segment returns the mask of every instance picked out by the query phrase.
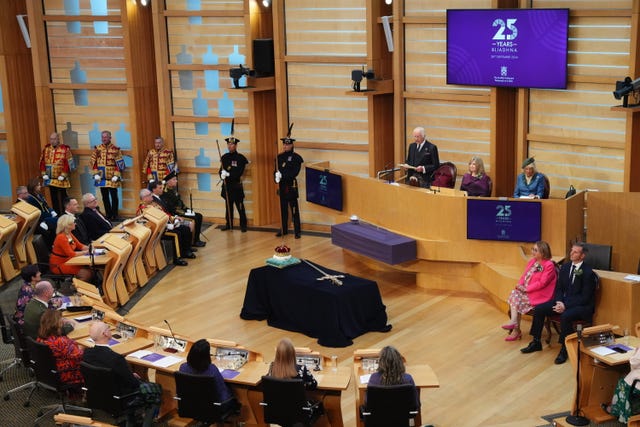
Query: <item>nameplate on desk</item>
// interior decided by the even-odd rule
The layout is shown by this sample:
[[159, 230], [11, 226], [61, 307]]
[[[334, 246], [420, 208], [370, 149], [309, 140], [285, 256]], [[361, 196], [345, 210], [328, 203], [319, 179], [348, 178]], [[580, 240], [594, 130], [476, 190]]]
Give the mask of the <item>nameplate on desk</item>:
[[129, 355], [130, 357], [138, 359], [143, 360], [155, 366], [162, 367], [167, 367], [175, 364], [183, 360], [183, 358], [172, 356], [168, 356], [160, 354], [146, 350], [139, 350], [134, 352]]
[[224, 379], [232, 379], [236, 377], [240, 372], [236, 370], [228, 369], [223, 369], [220, 373]]

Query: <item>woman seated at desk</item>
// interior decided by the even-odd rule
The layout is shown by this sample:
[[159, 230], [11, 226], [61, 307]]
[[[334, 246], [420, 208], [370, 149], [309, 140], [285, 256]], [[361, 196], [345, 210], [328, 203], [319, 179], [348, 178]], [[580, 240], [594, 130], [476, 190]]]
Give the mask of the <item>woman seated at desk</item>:
[[[18, 292], [18, 296], [16, 302], [16, 306], [13, 318], [15, 322], [21, 325], [24, 323], [24, 313], [27, 303], [33, 298], [35, 291], [35, 285], [41, 281], [41, 273], [37, 264], [31, 264], [22, 268], [20, 274], [23, 282]], [[63, 301], [58, 297], [52, 297], [49, 302], [49, 308], [59, 308]]]
[[62, 334], [63, 319], [60, 311], [54, 310], [45, 310], [41, 317], [38, 341], [47, 345], [51, 350], [56, 362], [56, 367], [60, 374], [60, 380], [66, 384], [80, 386], [85, 382], [80, 371], [80, 363], [82, 360], [83, 352], [74, 340]]
[[288, 379], [302, 379], [306, 390], [313, 390], [317, 388], [317, 382], [313, 376], [308, 370], [305, 365], [298, 365], [296, 362], [296, 355], [295, 348], [291, 340], [287, 338], [283, 338], [278, 344], [274, 360], [271, 364], [267, 375], [275, 378]]
[[549, 244], [544, 241], [538, 241], [532, 248], [532, 252], [533, 256], [527, 264], [524, 271], [515, 288], [511, 293], [507, 301], [510, 307], [510, 321], [501, 327], [509, 331], [509, 335], [505, 339], [505, 341], [515, 341], [521, 339], [522, 335], [520, 328], [521, 315], [527, 313], [532, 310], [534, 306], [549, 301], [553, 296], [555, 289], [557, 278], [556, 266], [552, 260], [551, 250]]
[[218, 368], [211, 360], [211, 347], [209, 342], [204, 339], [200, 339], [193, 344], [187, 356], [187, 362], [182, 364], [179, 369], [180, 372], [195, 375], [209, 376], [214, 378], [216, 393], [220, 401], [223, 402], [230, 400], [230, 404], [237, 405], [231, 390], [224, 380]]
[[488, 175], [485, 172], [483, 161], [480, 157], [475, 156], [471, 158], [468, 164], [469, 171], [463, 176], [460, 188], [461, 191], [466, 191], [468, 196], [474, 196], [487, 197], [491, 196], [492, 186], [492, 182]]
[[406, 373], [404, 359], [397, 349], [391, 346], [385, 346], [380, 352], [378, 363], [378, 369], [369, 377], [368, 385], [380, 385], [385, 386], [405, 384], [413, 384], [415, 393], [415, 408], [420, 408], [420, 398], [419, 389], [415, 387], [415, 383], [411, 375]]
[[[635, 350], [629, 361], [631, 371], [623, 378], [619, 379], [610, 405], [604, 404], [602, 406], [605, 411], [617, 417], [619, 422], [623, 423], [627, 423], [629, 418], [634, 415], [640, 413], [640, 398], [636, 398], [632, 403], [629, 399], [631, 387], [636, 379], [640, 380], [640, 347]], [[640, 383], [637, 383], [635, 393], [640, 393]]]
[[523, 172], [517, 176], [513, 198], [534, 198], [539, 199], [544, 198], [545, 188], [545, 179], [543, 175], [537, 171], [534, 158], [533, 157], [525, 159], [522, 165]]
[[55, 238], [49, 261], [51, 267], [51, 271], [55, 273], [75, 275], [79, 279], [88, 282], [90, 282], [93, 275], [91, 270], [85, 266], [67, 265], [65, 263], [72, 258], [81, 255], [85, 255], [89, 254], [88, 247], [79, 242], [72, 233], [76, 226], [74, 217], [65, 213], [58, 219]]

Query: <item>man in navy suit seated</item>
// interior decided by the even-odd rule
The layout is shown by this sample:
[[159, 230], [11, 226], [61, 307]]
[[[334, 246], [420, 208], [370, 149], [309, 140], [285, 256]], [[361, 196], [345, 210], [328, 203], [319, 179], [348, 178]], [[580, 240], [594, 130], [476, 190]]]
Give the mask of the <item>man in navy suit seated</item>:
[[529, 353], [542, 350], [540, 339], [544, 323], [545, 317], [560, 313], [560, 332], [559, 341], [562, 345], [559, 353], [555, 360], [555, 364], [561, 364], [567, 361], [567, 352], [564, 342], [565, 337], [574, 332], [573, 322], [578, 321], [591, 322], [595, 308], [595, 291], [599, 279], [590, 266], [583, 262], [589, 249], [582, 243], [576, 243], [572, 246], [569, 256], [571, 262], [567, 262], [561, 267], [554, 296], [551, 300], [545, 303], [535, 306], [531, 332], [533, 339], [529, 345], [521, 350], [522, 353]]
[[108, 233], [113, 227], [112, 223], [100, 212], [96, 196], [90, 193], [87, 193], [82, 196], [82, 201], [84, 206], [84, 210], [80, 215], [80, 219], [84, 224], [88, 234], [89, 240], [94, 241], [106, 233]]

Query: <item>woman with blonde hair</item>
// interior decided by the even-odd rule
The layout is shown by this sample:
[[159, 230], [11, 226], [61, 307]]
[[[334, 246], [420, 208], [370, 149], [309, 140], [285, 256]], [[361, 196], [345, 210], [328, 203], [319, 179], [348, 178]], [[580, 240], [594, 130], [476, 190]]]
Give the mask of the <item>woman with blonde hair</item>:
[[287, 338], [283, 338], [277, 345], [276, 352], [274, 360], [271, 364], [269, 370], [268, 375], [275, 378], [288, 379], [302, 379], [306, 390], [314, 390], [317, 386], [317, 382], [312, 375], [304, 365], [297, 365], [296, 358], [295, 348], [291, 340]]
[[469, 171], [465, 173], [462, 179], [460, 190], [467, 192], [468, 196], [475, 196], [488, 197], [491, 195], [492, 187], [492, 182], [488, 175], [486, 174], [483, 161], [479, 156], [473, 156], [468, 163]]
[[56, 231], [56, 235], [50, 257], [49, 263], [53, 272], [63, 274], [73, 274], [79, 279], [85, 281], [90, 281], [92, 277], [91, 269], [81, 266], [66, 265], [65, 263], [72, 258], [79, 255], [87, 255], [89, 252], [88, 247], [84, 245], [74, 236], [72, 232], [75, 228], [75, 219], [72, 215], [64, 214], [58, 219]]

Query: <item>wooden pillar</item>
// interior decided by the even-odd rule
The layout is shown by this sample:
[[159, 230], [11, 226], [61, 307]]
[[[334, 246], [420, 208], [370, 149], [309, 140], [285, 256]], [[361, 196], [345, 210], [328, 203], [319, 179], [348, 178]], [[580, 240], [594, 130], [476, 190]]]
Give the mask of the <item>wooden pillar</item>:
[[38, 160], [40, 152], [38, 118], [36, 99], [34, 87], [32, 59], [30, 50], [26, 45], [17, 21], [16, 15], [27, 15], [27, 8], [24, 0], [7, 0], [2, 3], [2, 13], [0, 13], [0, 80], [2, 84], [8, 149], [8, 161], [10, 168], [11, 186], [26, 185], [30, 177], [38, 176]]
[[[640, 111], [627, 114], [627, 120], [625, 146], [624, 191], [635, 192], [640, 191]], [[631, 35], [630, 52], [629, 75], [634, 79], [640, 77], [640, 54], [637, 52], [640, 47], [640, 3], [634, 0], [631, 21]]]

